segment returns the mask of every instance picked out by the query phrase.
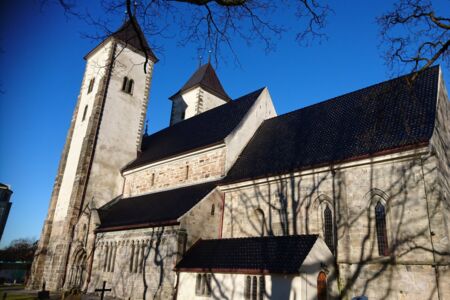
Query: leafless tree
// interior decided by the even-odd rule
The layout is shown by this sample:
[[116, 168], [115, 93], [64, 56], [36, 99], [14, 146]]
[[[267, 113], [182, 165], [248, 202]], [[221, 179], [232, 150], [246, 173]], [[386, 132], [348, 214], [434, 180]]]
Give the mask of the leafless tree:
[[394, 5], [394, 9], [377, 18], [382, 39], [382, 48], [384, 48], [385, 56], [387, 62], [391, 67], [395, 67], [399, 65], [404, 65], [413, 71], [420, 71], [412, 76], [414, 78], [423, 70], [441, 60], [448, 67], [450, 67], [450, 17], [439, 15], [429, 0], [400, 0]]

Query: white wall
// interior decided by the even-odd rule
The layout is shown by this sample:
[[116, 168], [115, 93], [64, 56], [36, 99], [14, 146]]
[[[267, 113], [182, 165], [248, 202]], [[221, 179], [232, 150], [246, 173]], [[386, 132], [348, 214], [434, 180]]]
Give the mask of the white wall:
[[228, 171], [233, 165], [242, 151], [254, 135], [254, 134], [264, 120], [277, 116], [269, 91], [266, 87], [261, 93], [258, 98], [236, 128], [226, 137], [225, 142], [227, 146], [227, 152], [225, 170]]
[[[105, 65], [109, 57], [112, 47], [112, 43], [108, 42], [88, 59], [79, 97], [79, 106], [77, 118], [74, 128], [66, 165], [59, 193], [54, 216], [54, 222], [61, 221], [65, 218], [68, 210], [76, 172], [78, 165], [81, 149], [88, 125], [89, 118], [90, 118], [96, 93], [98, 92], [99, 84], [106, 71]], [[87, 92], [90, 80], [90, 79], [95, 77], [95, 84], [93, 90], [88, 95]], [[82, 121], [82, 116], [86, 105], [88, 105], [88, 109], [86, 117], [84, 121]]]
[[[143, 64], [145, 60], [143, 56], [128, 49], [123, 49], [119, 43], [117, 51], [119, 54], [116, 59], [110, 81], [99, 133], [97, 144], [86, 196], [89, 200], [94, 198], [96, 207], [100, 207], [122, 193], [124, 179], [120, 170], [128, 163], [136, 158], [141, 137], [148, 99], [148, 91], [153, 70], [153, 62], [149, 61], [147, 74], [144, 73]], [[122, 91], [123, 80], [125, 76], [135, 81], [132, 95]]]

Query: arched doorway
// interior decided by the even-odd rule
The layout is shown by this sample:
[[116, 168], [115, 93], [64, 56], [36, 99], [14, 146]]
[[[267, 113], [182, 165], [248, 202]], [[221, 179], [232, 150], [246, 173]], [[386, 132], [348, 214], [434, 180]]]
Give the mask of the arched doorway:
[[74, 257], [71, 269], [71, 275], [69, 281], [70, 288], [76, 288], [81, 290], [83, 284], [86, 277], [86, 253], [84, 249], [80, 248], [74, 253], [76, 253]]
[[317, 279], [317, 299], [320, 300], [327, 300], [327, 293], [328, 295], [327, 286], [327, 277], [325, 273], [324, 272], [320, 272]]

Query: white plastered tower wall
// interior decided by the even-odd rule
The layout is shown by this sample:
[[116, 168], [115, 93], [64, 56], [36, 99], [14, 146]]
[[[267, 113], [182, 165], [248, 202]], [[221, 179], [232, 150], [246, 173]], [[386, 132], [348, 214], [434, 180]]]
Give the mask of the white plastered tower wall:
[[[120, 172], [121, 168], [136, 157], [141, 140], [154, 61], [148, 60], [146, 74], [144, 70], [145, 55], [141, 52], [111, 36], [86, 56], [86, 67], [79, 96], [59, 166], [48, 213], [41, 236], [36, 258], [33, 263], [31, 278], [29, 288], [38, 288], [44, 281], [49, 290], [58, 290], [69, 285], [69, 280], [75, 277], [69, 272], [74, 264], [82, 264], [82, 273], [77, 278], [79, 287], [85, 284], [88, 277], [88, 266], [94, 249], [93, 245], [96, 216], [91, 216], [92, 209], [100, 206], [122, 193], [123, 179]], [[131, 94], [121, 91], [124, 76], [134, 80], [134, 86]], [[94, 79], [92, 90], [88, 91], [92, 79]], [[82, 261], [77, 261], [73, 256], [82, 257]]]

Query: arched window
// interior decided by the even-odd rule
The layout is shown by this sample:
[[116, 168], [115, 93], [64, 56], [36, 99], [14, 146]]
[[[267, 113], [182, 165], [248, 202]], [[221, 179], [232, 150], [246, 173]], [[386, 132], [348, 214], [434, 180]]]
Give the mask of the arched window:
[[259, 300], [264, 300], [265, 290], [265, 278], [264, 276], [260, 276], [259, 279]]
[[257, 300], [257, 280], [256, 276], [253, 276], [252, 279], [252, 286], [251, 297], [252, 295], [251, 299], [253, 300]]
[[324, 221], [324, 237], [325, 241], [329, 248], [332, 253], [334, 253], [334, 248], [333, 229], [333, 225], [332, 214], [331, 210], [327, 204], [324, 210], [324, 217], [323, 215]]
[[134, 82], [131, 78], [128, 82], [127, 86], [127, 90], [125, 91], [129, 94], [132, 94], [133, 92]]
[[135, 252], [134, 248], [135, 250], [134, 244], [131, 245], [130, 262], [129, 269], [130, 273], [133, 272], [133, 268], [134, 256], [134, 250]]
[[386, 225], [386, 217], [385, 206], [379, 201], [378, 201], [375, 207], [375, 212], [376, 230], [378, 247], [378, 251], [380, 256], [388, 256], [389, 254], [388, 243]]
[[211, 209], [210, 215], [213, 216], [214, 216], [215, 212], [215, 204], [212, 204]]
[[107, 269], [107, 265], [108, 261], [109, 248], [108, 245], [106, 245], [105, 250], [105, 256], [103, 269], [104, 273]]
[[114, 266], [116, 262], [117, 249], [117, 245], [114, 245], [114, 249], [113, 247], [114, 251], [112, 257], [111, 268], [111, 272], [114, 272]]
[[123, 91], [125, 92], [127, 88], [128, 81], [128, 77], [124, 77], [122, 87], [122, 91]]
[[82, 121], [84, 121], [86, 117], [88, 108], [88, 105], [86, 105], [84, 109], [82, 117]]
[[201, 288], [202, 276], [201, 274], [197, 274], [196, 283], [195, 294], [197, 295], [201, 295]]
[[113, 253], [114, 249], [114, 245], [112, 243], [109, 250], [108, 261], [107, 271], [110, 272], [111, 270], [111, 266]]
[[206, 277], [206, 296], [211, 296], [212, 292], [211, 285], [211, 276], [212, 278], [211, 274], [207, 274]]
[[250, 300], [251, 283], [251, 278], [250, 276], [246, 276], [244, 291], [244, 297], [246, 300]]
[[151, 185], [152, 187], [155, 183], [155, 173], [152, 173], [151, 178]]
[[186, 181], [189, 177], [189, 165], [187, 165], [185, 171], [185, 179]]
[[139, 263], [140, 259], [139, 257], [140, 253], [140, 245], [138, 241], [135, 246], [135, 259], [133, 267], [133, 272], [136, 273], [138, 272]]
[[88, 93], [92, 92], [94, 86], [95, 80], [95, 78], [92, 78], [89, 83], [87, 94], [90, 94]]

